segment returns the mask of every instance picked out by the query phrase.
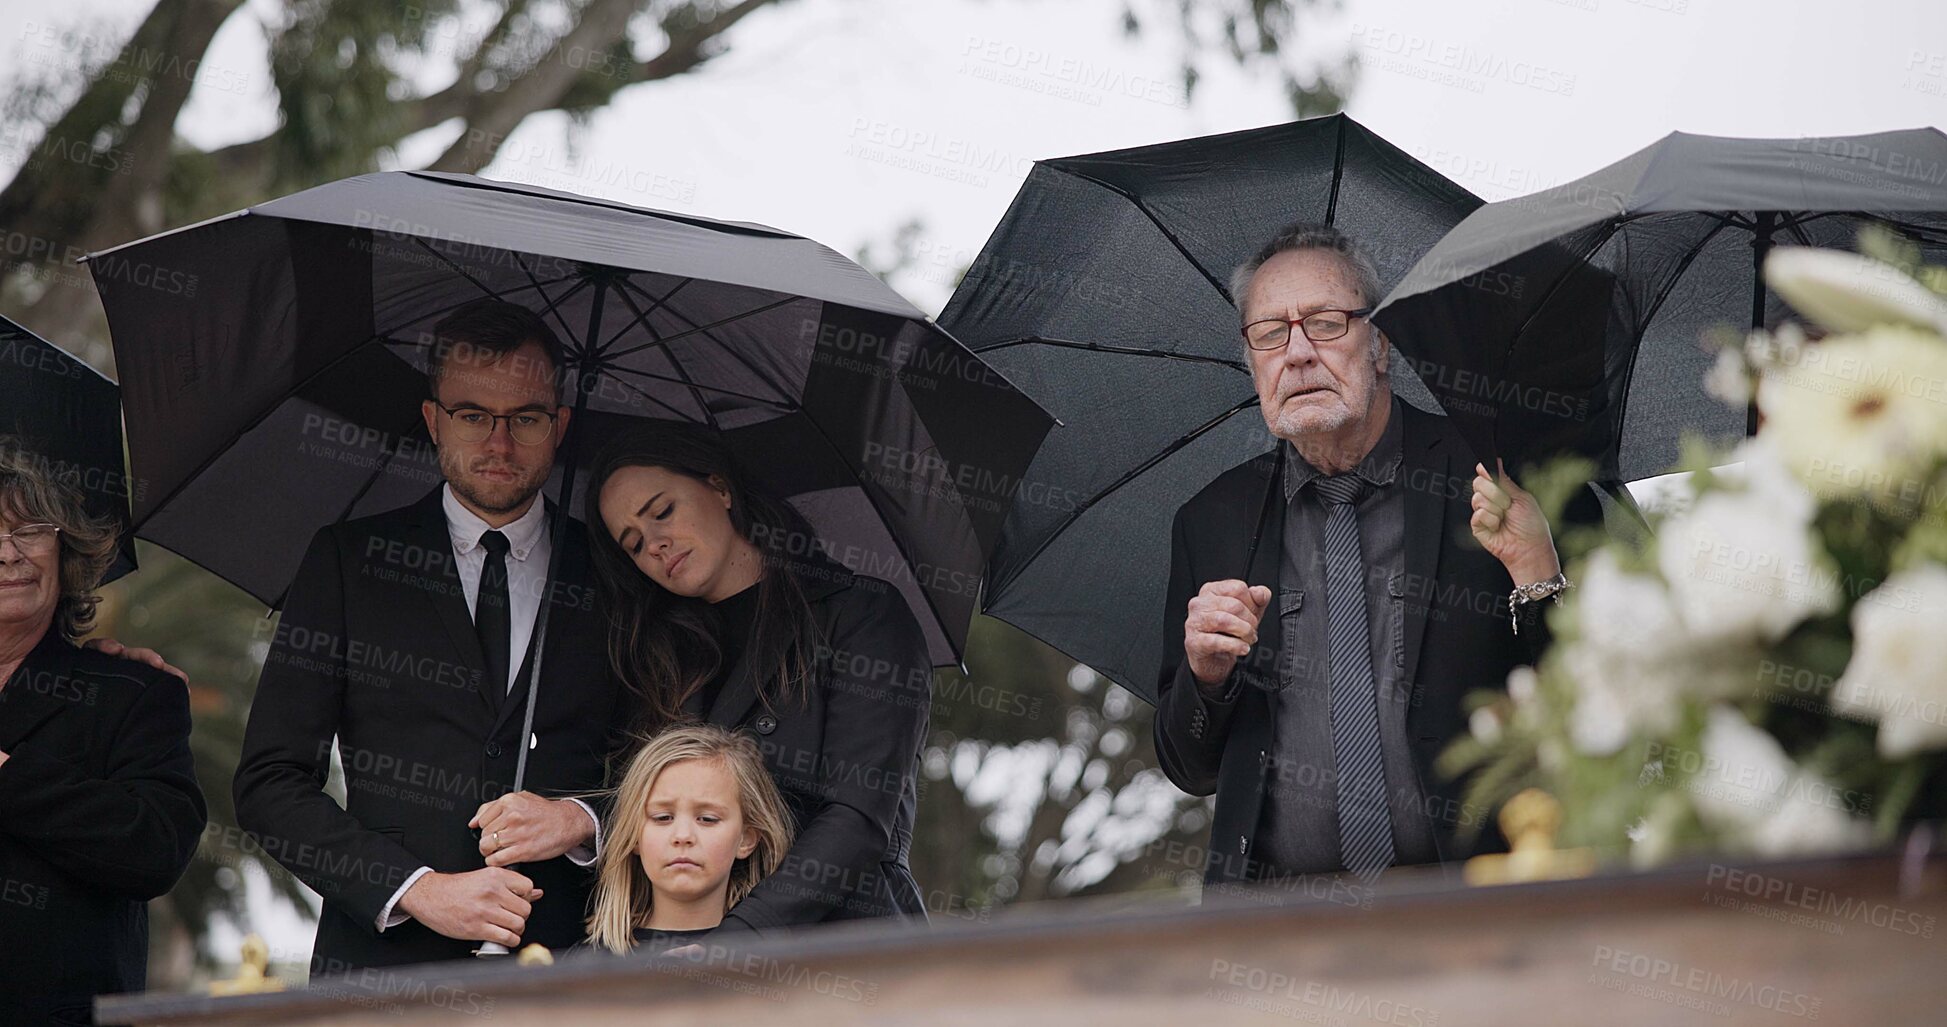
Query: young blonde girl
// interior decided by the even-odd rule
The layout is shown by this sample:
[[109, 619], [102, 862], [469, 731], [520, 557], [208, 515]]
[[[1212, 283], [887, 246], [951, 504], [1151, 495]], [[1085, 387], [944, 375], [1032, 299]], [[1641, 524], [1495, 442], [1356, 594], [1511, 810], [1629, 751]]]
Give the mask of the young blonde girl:
[[779, 866], [792, 841], [791, 815], [750, 737], [707, 724], [682, 724], [657, 734], [631, 757], [618, 787], [587, 927], [591, 946], [622, 954], [643, 947], [667, 948], [694, 939], [720, 923], [725, 913]]

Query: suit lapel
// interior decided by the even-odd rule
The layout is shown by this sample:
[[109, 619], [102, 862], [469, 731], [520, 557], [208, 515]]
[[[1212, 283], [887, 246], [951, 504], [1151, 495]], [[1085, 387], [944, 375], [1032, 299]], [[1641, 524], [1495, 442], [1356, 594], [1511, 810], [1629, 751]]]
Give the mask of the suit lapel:
[[450, 532], [441, 502], [441, 490], [437, 490], [415, 507], [416, 521], [413, 542], [429, 554], [443, 554], [443, 560], [425, 562], [429, 567], [436, 563], [442, 569], [437, 579], [424, 587], [423, 591], [446, 630], [455, 648], [473, 672], [474, 690], [488, 712], [493, 712], [500, 704], [496, 691], [485, 679], [485, 662], [474, 624], [466, 603], [463, 583], [459, 575]]
[[[1428, 430], [1427, 416], [1401, 403], [1400, 408], [1405, 417], [1402, 438], [1404, 453], [1401, 471], [1406, 484], [1404, 523], [1404, 568], [1408, 600], [1404, 609], [1404, 682], [1415, 688], [1428, 615], [1438, 593], [1435, 577], [1447, 528], [1445, 485], [1450, 482], [1451, 456], [1438, 433]], [[1425, 482], [1423, 487], [1414, 487], [1414, 482]]]

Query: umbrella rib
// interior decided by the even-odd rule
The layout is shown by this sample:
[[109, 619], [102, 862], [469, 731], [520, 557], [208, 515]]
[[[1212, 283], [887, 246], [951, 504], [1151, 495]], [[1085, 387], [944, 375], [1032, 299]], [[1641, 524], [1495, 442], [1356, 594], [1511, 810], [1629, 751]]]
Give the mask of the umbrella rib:
[[1195, 259], [1175, 234], [1161, 222], [1143, 201], [1130, 192], [1118, 186], [1055, 164], [1046, 164], [1060, 172], [1097, 185], [1125, 198], [1155, 226], [1179, 253], [1211, 284], [1226, 301], [1235, 304], [1227, 286], [1219, 281]]
[[[653, 301], [646, 311], [640, 308], [631, 300], [626, 300], [636, 317], [622, 327], [600, 346], [597, 355], [617, 342], [635, 325], [640, 324], [654, 336], [654, 329], [647, 324], [646, 320], [649, 315], [662, 308], [667, 301], [686, 286], [696, 280], [692, 278], [684, 278], [667, 293], [660, 297], [656, 297], [649, 293], [647, 289], [627, 281], [627, 276], [622, 280], [645, 298]], [[652, 343], [660, 342], [660, 338], [652, 338]]]
[[605, 369], [613, 373], [626, 373], [654, 381], [660, 381], [683, 385], [691, 385], [695, 388], [708, 392], [747, 400], [764, 406], [789, 412], [800, 409], [799, 405], [789, 400], [781, 401], [773, 397], [764, 397], [706, 384], [695, 384], [676, 378], [626, 366], [610, 365]]
[[424, 240], [417, 236], [410, 236], [411, 240], [418, 246], [444, 263], [453, 271], [481, 290], [486, 297], [498, 298], [500, 295], [442, 253], [428, 245]]
[[745, 312], [668, 336], [654, 342], [644, 344], [612, 354], [613, 357], [623, 357], [644, 349], [663, 345], [692, 334], [705, 333], [710, 329], [760, 314], [803, 298], [796, 296], [790, 296]]
[[[986, 590], [984, 595], [988, 597], [1011, 584], [1019, 573], [1031, 564], [1088, 510], [1148, 470], [1223, 423], [1237, 413], [1258, 403], [1258, 398], [1254, 395], [1217, 415], [1188, 433], [1174, 440], [1092, 496], [1076, 506], [1026, 557], [1016, 563], [1017, 571], [1004, 582], [999, 583]], [[991, 604], [984, 597], [982, 605], [984, 610]]]
[[[702, 412], [705, 419], [712, 429], [721, 432], [723, 428], [706, 400], [678, 359], [673, 350], [665, 349], [665, 354]], [[635, 315], [634, 323], [639, 323], [653, 335], [655, 331], [645, 323], [649, 313], [657, 308], [654, 304], [646, 311], [638, 305], [627, 289], [618, 289], [617, 294], [630, 308]], [[673, 295], [692, 279], [685, 279], [666, 295]], [[619, 333], [610, 340], [610, 345], [621, 337]], [[675, 408], [666, 403], [661, 404], [675, 413]], [[647, 393], [637, 388], [637, 392], [647, 397]]]
[[[1685, 254], [1664, 286], [1649, 306], [1646, 314], [1641, 323], [1646, 333], [1649, 325], [1687, 270], [1711, 239], [1726, 227], [1725, 223], [1720, 222], [1695, 243]], [[1631, 359], [1631, 374], [1633, 377], [1634, 358]], [[1625, 389], [1628, 384], [1625, 378]]]
[[[1548, 291], [1534, 309], [1516, 330], [1512, 338], [1517, 340], [1531, 327], [1541, 310], [1545, 308], [1568, 279], [1569, 275], [1565, 274], [1550, 285]], [[1600, 237], [1595, 240], [1576, 260], [1576, 264], [1585, 264], [1614, 234], [1628, 219], [1617, 219], [1608, 226]], [[1512, 342], [1509, 353], [1503, 356], [1511, 355]]]
[[[610, 379], [620, 386], [667, 410], [677, 418], [687, 421], [688, 417], [681, 411], [644, 390], [618, 378], [610, 377]], [[712, 427], [720, 431], [723, 430], [712, 420]]]
[[1328, 202], [1325, 223], [1330, 224], [1335, 223], [1336, 206], [1339, 196], [1344, 165], [1344, 152], [1348, 119], [1341, 115], [1336, 126], [1335, 152], [1331, 184], [1328, 194]]
[[[511, 250], [506, 252], [513, 253], [515, 260], [543, 298], [550, 300], [543, 313], [552, 313], [570, 340], [574, 338], [572, 330], [558, 312], [558, 305], [588, 285], [588, 278], [577, 274], [577, 284], [558, 299], [549, 298], [538, 282], [520, 261], [520, 255]], [[492, 289], [446, 255], [431, 247], [421, 237], [413, 236], [412, 241], [422, 249], [444, 263], [454, 272], [480, 290], [485, 298], [504, 299], [506, 294]], [[447, 309], [457, 309], [463, 303]], [[423, 316], [414, 320], [425, 320]], [[566, 281], [565, 277], [556, 281]]]
[[[705, 338], [716, 344], [720, 351], [739, 363], [743, 368], [759, 379], [768, 377], [734, 348], [725, 343], [706, 329], [701, 329]], [[667, 313], [694, 329], [698, 326], [695, 321], [673, 307], [667, 307]], [[634, 289], [648, 297], [647, 290], [625, 278], [623, 282], [625, 287]], [[676, 360], [674, 350], [669, 351], [672, 362]]]
[[553, 317], [562, 330], [562, 334], [572, 338], [573, 332], [560, 312], [559, 305], [575, 294], [581, 288], [586, 286], [588, 281], [586, 276], [576, 275], [577, 285], [557, 299], [549, 297], [533, 273], [528, 267], [521, 254], [514, 253], [515, 262], [539, 294], [549, 301], [542, 313]]
[[1128, 346], [1119, 346], [1039, 336], [1027, 336], [986, 346], [975, 352], [982, 354], [1019, 345], [1044, 345], [1122, 355], [1152, 357], [1194, 363], [1209, 364], [1226, 367], [1248, 374], [1250, 369], [1241, 362], [1219, 358], [1188, 354], [1180, 354]]
[[[1687, 252], [1641, 322], [1644, 334], [1669, 294], [1710, 239], [1723, 230], [1730, 222], [1720, 218], [1715, 226]], [[1621, 385], [1617, 427], [1618, 431], [1617, 470], [1620, 474], [1620, 435], [1623, 425], [1622, 419], [1628, 416], [1630, 386], [1642, 349], [1640, 332], [1636, 344], [1632, 349], [1628, 366], [1624, 373]]]
[[[392, 331], [409, 327], [414, 324], [449, 313], [475, 300], [469, 299], [436, 308], [392, 327]], [[585, 279], [577, 279], [575, 285], [557, 299], [551, 299], [549, 305], [542, 313], [552, 312], [555, 305], [573, 296], [587, 285]], [[427, 344], [387, 338], [376, 334], [360, 345], [379, 339], [396, 344], [417, 348]], [[543, 297], [548, 298], [543, 287], [568, 281], [568, 276], [543, 282], [535, 281], [535, 289]], [[490, 297], [505, 297], [508, 293], [496, 294], [489, 293]]]

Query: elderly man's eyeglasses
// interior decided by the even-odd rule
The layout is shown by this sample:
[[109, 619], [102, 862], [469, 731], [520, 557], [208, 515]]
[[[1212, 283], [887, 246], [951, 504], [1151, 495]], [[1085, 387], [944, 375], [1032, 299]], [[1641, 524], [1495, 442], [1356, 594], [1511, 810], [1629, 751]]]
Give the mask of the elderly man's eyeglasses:
[[26, 555], [42, 555], [55, 548], [61, 528], [51, 523], [34, 523], [24, 525], [9, 533], [0, 533], [0, 547], [4, 547], [7, 541], [11, 540], [19, 551]]
[[1283, 349], [1289, 344], [1291, 327], [1297, 324], [1308, 340], [1314, 343], [1330, 341], [1346, 336], [1354, 319], [1368, 316], [1374, 308], [1368, 307], [1354, 310], [1330, 309], [1316, 311], [1297, 319], [1272, 318], [1255, 321], [1243, 326], [1243, 334], [1250, 349], [1262, 351]]
[[529, 446], [542, 444], [552, 433], [555, 417], [552, 412], [526, 410], [504, 415], [495, 415], [476, 407], [449, 408], [435, 400], [435, 404], [449, 417], [456, 440], [466, 443], [478, 443], [489, 439], [499, 421], [506, 421], [510, 435], [516, 443]]

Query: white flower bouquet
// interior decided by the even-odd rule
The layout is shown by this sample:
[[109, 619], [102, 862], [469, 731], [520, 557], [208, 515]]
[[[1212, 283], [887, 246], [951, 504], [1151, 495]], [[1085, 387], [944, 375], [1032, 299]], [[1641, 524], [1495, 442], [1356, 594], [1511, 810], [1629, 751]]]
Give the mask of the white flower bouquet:
[[[1632, 541], [1602, 540], [1571, 564], [1578, 587], [1550, 617], [1556, 643], [1539, 668], [1516, 671], [1505, 691], [1477, 695], [1469, 732], [1442, 756], [1444, 773], [1470, 773], [1469, 800], [1494, 807], [1525, 786], [1541, 787], [1562, 801], [1562, 845], [1584, 846], [1646, 866], [1698, 850], [1778, 856], [1885, 843], [1909, 823], [1947, 814], [1947, 297], [1947, 271], [1917, 266], [1915, 255], [1889, 236], [1868, 236], [1863, 255], [1795, 247], [1772, 250], [1764, 268], [1767, 284], [1811, 323], [1738, 339], [1725, 347], [1705, 386], [1728, 403], [1756, 405], [1760, 429], [1729, 453], [1688, 446], [1689, 501], [1653, 520], [1654, 536]], [[1573, 468], [1555, 468], [1550, 477], [1572, 480]]]

